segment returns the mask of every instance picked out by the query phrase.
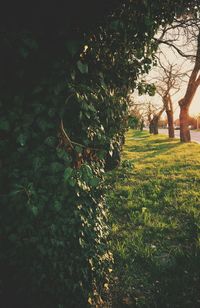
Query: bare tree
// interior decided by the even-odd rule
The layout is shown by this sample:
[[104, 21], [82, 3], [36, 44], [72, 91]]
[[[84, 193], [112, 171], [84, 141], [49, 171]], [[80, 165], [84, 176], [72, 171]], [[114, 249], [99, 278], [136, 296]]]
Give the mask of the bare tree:
[[172, 26], [166, 27], [162, 30], [160, 37], [155, 39], [158, 44], [164, 44], [168, 46], [174, 50], [177, 54], [192, 61], [194, 64], [192, 71], [189, 78], [185, 94], [179, 101], [180, 111], [180, 138], [182, 142], [190, 142], [189, 117], [189, 108], [191, 104], [195, 94], [200, 84], [200, 19], [197, 14], [196, 16], [184, 16], [180, 19], [176, 20]]
[[151, 133], [156, 134], [158, 134], [158, 124], [161, 116], [165, 109], [165, 107], [164, 107], [156, 113], [154, 113], [152, 118], [150, 122], [151, 132]]
[[198, 44], [197, 47], [195, 63], [194, 67], [190, 76], [186, 91], [184, 96], [180, 101], [179, 99], [180, 113], [180, 138], [182, 142], [190, 142], [191, 140], [189, 127], [188, 123], [189, 119], [189, 108], [192, 102], [194, 96], [200, 84], [200, 74], [199, 76], [200, 70], [200, 30], [197, 37]]
[[163, 105], [162, 107], [156, 106], [151, 103], [149, 103], [147, 107], [146, 114], [149, 124], [149, 130], [150, 134], [158, 134], [158, 124], [161, 116], [165, 109], [165, 108]]
[[184, 78], [187, 74], [187, 72], [184, 72], [182, 66], [175, 64], [171, 64], [166, 58], [165, 61], [161, 61], [161, 56], [159, 56], [158, 61], [157, 76], [155, 77], [156, 81], [155, 80], [156, 89], [157, 93], [161, 96], [167, 117], [168, 125], [168, 132], [169, 138], [174, 138], [174, 108], [172, 98], [176, 93], [178, 93], [183, 82], [185, 82]]
[[128, 97], [129, 109], [129, 115], [138, 119], [137, 124], [135, 128], [139, 129], [142, 131], [143, 131], [145, 124], [145, 119], [147, 115], [148, 112], [147, 111], [149, 104], [148, 102], [140, 102], [139, 98], [137, 97], [132, 94]]

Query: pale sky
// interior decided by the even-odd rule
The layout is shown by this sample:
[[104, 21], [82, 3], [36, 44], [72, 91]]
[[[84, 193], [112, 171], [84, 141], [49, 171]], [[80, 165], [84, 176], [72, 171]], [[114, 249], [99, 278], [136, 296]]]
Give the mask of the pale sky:
[[200, 114], [200, 88], [199, 88], [195, 96], [191, 106], [190, 109], [190, 114], [193, 115]]
[[[157, 94], [154, 96], [145, 95], [139, 96], [136, 94], [134, 94], [135, 100], [135, 102], [151, 102], [154, 104], [162, 106], [162, 101], [161, 97]], [[200, 114], [200, 86], [195, 95], [192, 103], [190, 107], [190, 115], [193, 116]], [[179, 114], [180, 110], [178, 103], [179, 99], [181, 99], [183, 96], [185, 92], [184, 89], [177, 94], [177, 95], [172, 98], [174, 103], [174, 117], [175, 119], [179, 118]], [[163, 117], [167, 116], [165, 115], [167, 114], [163, 113]]]
[[[196, 93], [192, 103], [190, 107], [190, 115], [193, 116], [200, 114], [200, 88], [199, 88]], [[174, 104], [174, 115], [175, 119], [179, 118], [179, 113], [180, 109], [178, 104], [178, 100], [182, 98], [184, 94], [184, 90], [174, 96], [173, 100]], [[162, 105], [162, 101], [160, 96], [156, 94], [154, 97], [151, 97], [147, 95], [139, 97], [137, 96], [137, 100], [139, 98], [139, 101], [150, 101], [153, 103], [159, 104]], [[164, 115], [165, 118], [165, 112], [163, 115]]]
[[[181, 67], [180, 72], [187, 72], [193, 69], [195, 63], [188, 59], [184, 58], [180, 55], [173, 49], [165, 44], [161, 44], [160, 47], [161, 53], [160, 58], [165, 67], [169, 65], [173, 65], [175, 64], [177, 68]], [[196, 55], [196, 36], [193, 31], [193, 35], [190, 43], [187, 42], [185, 33], [182, 33], [179, 40], [175, 41], [177, 42], [176, 46], [178, 46], [184, 53], [189, 54]], [[180, 109], [178, 103], [179, 100], [184, 96], [186, 89], [189, 76], [184, 78], [186, 82], [180, 83], [180, 91], [172, 96], [172, 100], [174, 104], [174, 119], [179, 118], [179, 113]], [[195, 95], [190, 108], [190, 115], [193, 116], [200, 114], [200, 86]], [[157, 94], [153, 97], [147, 96], [149, 95], [138, 96], [134, 94], [135, 99], [136, 97], [136, 102], [151, 102], [162, 106], [162, 101], [161, 97]], [[160, 74], [159, 69], [156, 67], [151, 70], [151, 71], [145, 79], [149, 82], [154, 84]], [[171, 39], [175, 33], [169, 32], [167, 39]], [[190, 34], [188, 34], [190, 40]], [[162, 115], [165, 117], [165, 114]], [[190, 75], [190, 71], [188, 74]]]
[[[180, 56], [179, 54], [169, 47], [163, 44], [161, 48], [162, 48], [162, 51], [167, 59], [168, 63], [173, 64], [182, 65], [183, 71], [192, 70], [194, 66], [194, 62], [191, 62], [191, 60], [188, 60]], [[180, 90], [177, 94], [172, 97], [172, 99], [174, 103], [174, 112], [175, 118], [179, 118], [179, 111], [180, 109], [178, 105], [178, 100], [182, 98], [184, 95], [186, 90], [187, 82], [183, 83]], [[190, 114], [191, 116], [195, 115], [200, 114], [200, 86], [196, 93], [190, 107]], [[181, 47], [181, 50], [187, 53], [196, 55], [196, 47], [193, 42], [193, 44], [189, 45], [189, 44], [184, 48]], [[181, 46], [181, 43], [185, 44], [184, 40], [184, 36], [182, 36], [182, 40], [178, 44], [178, 46]], [[189, 78], [188, 76], [187, 81]]]

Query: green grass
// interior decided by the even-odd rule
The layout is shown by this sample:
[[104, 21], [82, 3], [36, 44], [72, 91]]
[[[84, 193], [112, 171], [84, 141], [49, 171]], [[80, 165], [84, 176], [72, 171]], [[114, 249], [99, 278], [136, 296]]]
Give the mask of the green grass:
[[165, 135], [151, 136], [146, 132], [139, 132], [131, 130], [127, 134], [123, 154], [123, 161], [121, 167], [108, 175], [108, 182], [112, 182], [107, 197], [110, 210], [111, 237], [110, 242], [115, 261], [113, 276], [114, 280], [113, 293], [113, 307], [154, 307], [162, 308], [167, 307], [189, 307], [193, 308], [200, 307], [200, 145], [194, 143], [182, 144], [177, 139], [169, 140]]

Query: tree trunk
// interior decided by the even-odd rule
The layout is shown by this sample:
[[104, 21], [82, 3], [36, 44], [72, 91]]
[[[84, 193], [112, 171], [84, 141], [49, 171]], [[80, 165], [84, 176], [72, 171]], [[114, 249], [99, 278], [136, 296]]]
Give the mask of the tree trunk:
[[142, 118], [140, 125], [140, 131], [143, 131], [144, 127], [144, 120]]
[[158, 134], [158, 123], [160, 118], [162, 114], [165, 109], [165, 107], [163, 107], [158, 113], [153, 115], [153, 119], [150, 120], [149, 130], [151, 134]]
[[150, 122], [149, 127], [149, 133], [152, 134], [154, 133], [154, 127], [153, 118]]
[[166, 112], [167, 116], [168, 126], [168, 132], [169, 138], [174, 138], [175, 134], [174, 133], [174, 122], [173, 111], [171, 110], [167, 110]]
[[189, 127], [188, 122], [189, 124], [189, 117], [188, 108], [184, 106], [180, 105], [180, 138], [181, 142], [190, 142], [191, 140]]
[[150, 121], [149, 130], [150, 134], [158, 134], [158, 120], [160, 120], [156, 117], [155, 117]]
[[198, 42], [196, 56], [195, 65], [189, 79], [185, 95], [180, 101], [179, 99], [180, 113], [180, 138], [181, 142], [190, 142], [191, 140], [189, 127], [189, 115], [188, 111], [195, 94], [197, 90], [200, 85], [200, 74], [199, 76], [200, 68], [200, 31], [199, 29], [198, 38]]
[[153, 133], [154, 135], [158, 134], [158, 123], [159, 119], [156, 115], [156, 117], [154, 117], [153, 122]]

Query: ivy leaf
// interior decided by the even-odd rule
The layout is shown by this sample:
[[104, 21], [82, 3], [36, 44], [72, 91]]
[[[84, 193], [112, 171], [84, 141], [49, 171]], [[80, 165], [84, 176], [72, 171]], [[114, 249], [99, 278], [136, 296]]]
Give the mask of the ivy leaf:
[[60, 210], [62, 206], [60, 202], [56, 200], [54, 204], [54, 208], [58, 211]]
[[27, 58], [29, 53], [27, 49], [25, 48], [20, 48], [19, 52], [20, 54], [24, 59]]
[[52, 162], [54, 163], [51, 163], [50, 167], [53, 173], [54, 172], [56, 172], [54, 173], [59, 172], [63, 170], [63, 165], [62, 164], [57, 162]]
[[82, 61], [79, 60], [77, 63], [77, 66], [79, 70], [82, 74], [87, 74], [88, 72], [88, 65], [87, 64], [82, 62]]
[[43, 89], [41, 86], [37, 86], [33, 91], [32, 93], [35, 94], [41, 93]]
[[85, 114], [85, 116], [89, 119], [90, 119], [90, 115], [87, 111]]
[[50, 136], [46, 138], [44, 142], [46, 145], [54, 147], [56, 144], [57, 139], [53, 136]]
[[113, 21], [110, 23], [110, 29], [112, 30], [116, 30], [114, 31], [119, 30], [122, 28], [123, 28], [123, 23], [121, 21], [117, 20]]
[[74, 41], [69, 41], [66, 46], [67, 46], [67, 49], [71, 56], [73, 56], [78, 52], [80, 48], [81, 42], [77, 40], [72, 40]]
[[31, 49], [36, 50], [38, 49], [38, 43], [34, 40], [31, 38], [25, 38], [24, 41], [25, 45]]
[[79, 146], [75, 146], [75, 149], [77, 153], [82, 153], [83, 149], [83, 148]]
[[42, 165], [43, 161], [40, 157], [35, 157], [35, 159], [33, 159], [33, 165], [34, 171], [38, 171], [38, 169], [40, 169]]
[[51, 118], [55, 116], [56, 112], [56, 109], [54, 108], [50, 108], [48, 111], [49, 118], [50, 116]]
[[71, 177], [73, 173], [73, 169], [69, 167], [65, 169], [64, 174], [64, 180], [66, 181]]
[[105, 155], [105, 151], [103, 150], [99, 151], [97, 154], [98, 158], [102, 160], [103, 158], [104, 160]]
[[61, 149], [57, 149], [57, 154], [58, 158], [63, 160], [68, 163], [72, 162], [71, 161], [71, 158], [65, 150]]
[[74, 82], [76, 75], [76, 74], [74, 70], [71, 72], [71, 77]]
[[34, 216], [37, 216], [38, 214], [38, 208], [36, 206], [32, 206], [31, 210]]
[[95, 177], [91, 179], [90, 184], [92, 187], [97, 187], [98, 183], [99, 185], [100, 179], [96, 177]]
[[9, 122], [6, 120], [1, 120], [0, 123], [0, 130], [7, 131], [9, 131], [10, 127]]
[[88, 104], [88, 109], [92, 111], [93, 112], [97, 112], [97, 111], [94, 106], [90, 104], [89, 106]]
[[112, 158], [113, 155], [113, 150], [110, 150], [109, 153]]
[[18, 143], [22, 146], [24, 146], [25, 145], [27, 140], [27, 136], [24, 134], [20, 134], [17, 139], [17, 143]]

